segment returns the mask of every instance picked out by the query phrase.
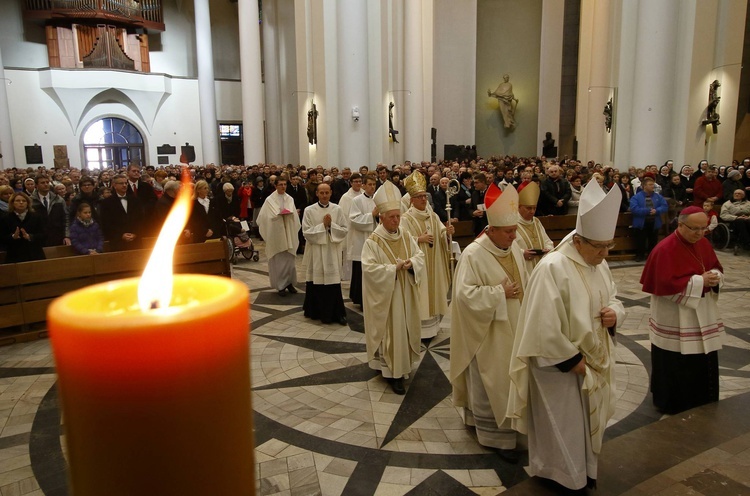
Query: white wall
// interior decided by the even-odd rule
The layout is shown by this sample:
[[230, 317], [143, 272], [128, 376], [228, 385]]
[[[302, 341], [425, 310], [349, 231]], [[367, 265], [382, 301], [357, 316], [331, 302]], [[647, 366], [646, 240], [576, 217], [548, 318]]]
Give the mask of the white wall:
[[[44, 28], [37, 24], [22, 21], [21, 2], [4, 0], [0, 17], [0, 43], [6, 75], [12, 82], [7, 88], [14, 152], [17, 164], [2, 163], [3, 167], [25, 166], [24, 146], [37, 143], [43, 147], [44, 166], [53, 167], [52, 145], [67, 145], [71, 165], [80, 166], [82, 155], [82, 134], [90, 123], [102, 117], [113, 116], [124, 118], [141, 130], [147, 147], [146, 165], [157, 165], [156, 147], [167, 143], [178, 147], [188, 141], [196, 147], [196, 162], [202, 163], [196, 71], [194, 14], [192, 1], [164, 0], [165, 33], [150, 33], [151, 74], [144, 74], [120, 71], [83, 70], [77, 71], [49, 70]], [[217, 119], [221, 121], [242, 121], [241, 100], [237, 6], [229, 2], [211, 2], [212, 30], [216, 87]], [[171, 158], [174, 163], [180, 159], [177, 155]]]
[[[97, 71], [97, 85], [103, 85], [94, 89], [82, 87], [73, 90], [58, 86], [58, 93], [42, 90], [43, 80], [49, 72], [55, 75], [59, 70], [35, 70], [13, 69], [5, 72], [15, 83], [7, 87], [17, 166], [25, 166], [24, 145], [42, 145], [45, 167], [53, 167], [52, 145], [67, 145], [71, 165], [80, 166], [82, 154], [82, 134], [91, 123], [102, 117], [115, 116], [128, 120], [142, 132], [147, 148], [146, 165], [157, 165], [156, 147], [167, 143], [178, 147], [188, 141], [196, 147], [196, 163], [202, 163], [200, 128], [198, 124], [198, 85], [195, 79], [131, 74], [145, 83], [148, 78], [164, 78], [169, 83], [166, 91], [162, 94], [163, 102], [160, 106], [152, 99], [158, 93], [134, 94], [132, 99], [121, 98], [121, 92], [114, 92], [109, 88], [122, 88], [123, 73], [115, 71]], [[241, 108], [237, 103], [241, 98], [240, 83], [236, 81], [216, 81], [217, 116], [219, 120], [241, 121]], [[89, 102], [99, 102], [103, 93], [107, 95], [104, 103], [99, 103], [90, 108]], [[77, 73], [92, 78], [92, 71]], [[174, 163], [178, 162], [179, 154], [170, 158]], [[65, 96], [65, 104], [61, 104], [60, 94]], [[80, 118], [72, 110], [80, 110]], [[13, 164], [3, 164], [9, 168]]]

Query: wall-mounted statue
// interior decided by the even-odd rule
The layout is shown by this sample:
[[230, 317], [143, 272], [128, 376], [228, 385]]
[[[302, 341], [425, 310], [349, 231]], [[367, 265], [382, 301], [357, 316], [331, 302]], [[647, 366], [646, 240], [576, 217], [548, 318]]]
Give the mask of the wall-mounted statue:
[[611, 132], [613, 115], [613, 100], [611, 97], [605, 105], [603, 113], [605, 117], [605, 127], [607, 132], [609, 133]]
[[716, 111], [721, 98], [718, 94], [718, 89], [721, 85], [718, 80], [714, 80], [709, 87], [709, 93], [708, 104], [706, 114], [706, 118], [702, 122], [703, 125], [711, 124], [714, 135], [718, 133], [718, 126], [720, 123], [720, 114]]
[[509, 129], [515, 127], [515, 114], [519, 100], [514, 96], [512, 84], [509, 81], [510, 76], [506, 73], [503, 77], [503, 82], [499, 84], [499, 85], [493, 93], [489, 88], [488, 91], [488, 96], [496, 98], [498, 101], [500, 111], [504, 121], [504, 128]]
[[549, 158], [553, 158], [557, 156], [557, 148], [555, 145], [555, 139], [553, 139], [551, 132], [546, 132], [545, 137], [542, 143], [543, 147], [542, 149], [542, 153], [545, 157]]
[[388, 133], [390, 137], [394, 143], [399, 143], [396, 136], [399, 132], [394, 129], [393, 120], [393, 110], [392, 110], [395, 106], [394, 102], [390, 102], [389, 105], [388, 118], [389, 116], [389, 129]]
[[311, 109], [307, 113], [307, 118], [308, 122], [307, 129], [307, 133], [308, 141], [310, 145], [317, 145], [317, 122], [318, 112], [314, 103], [311, 103]]

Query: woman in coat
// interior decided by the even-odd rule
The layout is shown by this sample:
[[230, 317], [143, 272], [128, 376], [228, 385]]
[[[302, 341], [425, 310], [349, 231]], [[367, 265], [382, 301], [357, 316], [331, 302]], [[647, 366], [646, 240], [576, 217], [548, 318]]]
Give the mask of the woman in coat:
[[46, 259], [43, 249], [44, 233], [44, 219], [32, 211], [30, 198], [24, 193], [16, 193], [10, 196], [8, 214], [0, 220], [0, 238], [6, 249], [6, 256], [5, 263], [12, 263]]

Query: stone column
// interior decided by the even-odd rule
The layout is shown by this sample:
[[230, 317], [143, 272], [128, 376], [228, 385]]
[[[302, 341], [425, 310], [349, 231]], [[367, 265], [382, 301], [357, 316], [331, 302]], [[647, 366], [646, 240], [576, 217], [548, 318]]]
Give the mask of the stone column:
[[210, 18], [209, 0], [194, 0], [198, 78], [199, 99], [203, 164], [213, 163], [220, 166], [220, 159], [218, 139], [218, 124], [216, 114], [215, 85]]
[[263, 7], [262, 34], [263, 40], [264, 95], [265, 105], [266, 157], [269, 162], [278, 163], [283, 163], [282, 153], [281, 98], [279, 70], [279, 59], [281, 54], [279, 53], [278, 32], [277, 0], [263, 0]]
[[369, 165], [370, 133], [370, 121], [368, 55], [368, 33], [367, 0], [348, 0], [337, 3], [337, 51], [339, 138], [339, 150], [340, 168], [348, 166], [355, 170], [362, 165]]
[[631, 129], [630, 142], [629, 165], [640, 167], [650, 164], [658, 164], [671, 157], [674, 128], [685, 124], [673, 121], [674, 103], [679, 92], [677, 88], [683, 86], [676, 81], [678, 71], [677, 65], [679, 47], [678, 38], [680, 25], [675, 20], [680, 18], [680, 0], [663, 0], [661, 1], [640, 1], [638, 5], [636, 31], [636, 42]]
[[238, 6], [242, 100], [243, 138], [244, 163], [249, 164], [265, 162], [264, 115], [261, 67], [261, 55], [258, 0], [239, 0]]
[[402, 115], [405, 123], [403, 136], [405, 151], [405, 160], [418, 161], [429, 159], [429, 155], [425, 154], [426, 148], [424, 114], [423, 44], [422, 35], [422, 0], [409, 0], [404, 2], [404, 89], [408, 91], [405, 101], [405, 111]]

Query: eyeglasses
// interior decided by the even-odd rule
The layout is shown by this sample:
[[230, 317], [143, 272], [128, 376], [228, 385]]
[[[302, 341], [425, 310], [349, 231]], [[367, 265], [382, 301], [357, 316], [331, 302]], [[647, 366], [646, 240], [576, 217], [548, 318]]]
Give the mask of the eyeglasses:
[[586, 238], [582, 237], [580, 238], [592, 247], [599, 251], [604, 250], [611, 250], [615, 248], [616, 244], [616, 243], [612, 242], [612, 243], [606, 245], [593, 243]]
[[708, 227], [693, 227], [686, 225], [688, 224], [680, 223], [682, 225], [686, 228], [694, 233], [699, 234], [705, 233], [709, 230]]

